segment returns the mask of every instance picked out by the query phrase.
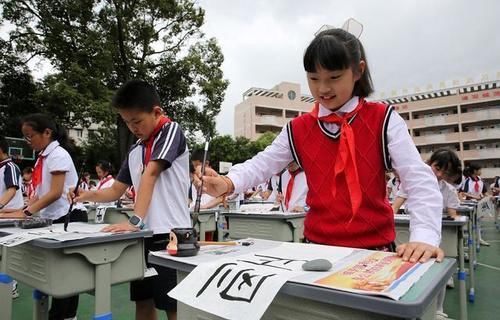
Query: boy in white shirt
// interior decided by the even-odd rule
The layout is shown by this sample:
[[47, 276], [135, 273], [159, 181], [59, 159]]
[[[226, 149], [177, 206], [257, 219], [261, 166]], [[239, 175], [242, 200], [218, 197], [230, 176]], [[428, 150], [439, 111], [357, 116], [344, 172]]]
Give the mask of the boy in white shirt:
[[[136, 231], [146, 227], [154, 232], [153, 237], [145, 239], [145, 257], [149, 251], [165, 250], [171, 228], [192, 227], [187, 205], [189, 178], [189, 155], [186, 139], [178, 123], [173, 122], [163, 114], [158, 94], [152, 85], [140, 80], [131, 80], [122, 86], [115, 95], [112, 103], [130, 130], [139, 140], [131, 148], [112, 186], [109, 188], [81, 193], [74, 201], [85, 201], [106, 202], [117, 200], [132, 184], [137, 192], [134, 210], [135, 214], [128, 222], [112, 225], [102, 230], [106, 232]], [[169, 320], [176, 319], [177, 302], [166, 294], [177, 284], [176, 271], [172, 269], [154, 266], [159, 275], [131, 282], [131, 300], [136, 302], [136, 319], [156, 319], [155, 307], [166, 312]]]

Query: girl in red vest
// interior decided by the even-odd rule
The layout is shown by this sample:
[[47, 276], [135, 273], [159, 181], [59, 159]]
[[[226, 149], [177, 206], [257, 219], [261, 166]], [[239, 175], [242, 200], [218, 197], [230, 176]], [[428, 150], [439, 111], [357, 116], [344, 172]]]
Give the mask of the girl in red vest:
[[395, 250], [404, 260], [423, 262], [434, 256], [439, 262], [443, 257], [443, 252], [440, 248], [442, 200], [437, 181], [430, 168], [422, 160], [409, 134], [404, 120], [389, 105], [365, 100], [373, 90], [367, 61], [362, 44], [355, 36], [341, 29], [330, 29], [317, 34], [306, 50], [303, 61], [311, 94], [316, 101], [311, 112], [295, 118], [285, 126], [280, 134], [269, 147], [245, 163], [234, 166], [226, 176], [215, 176], [214, 172], [208, 171], [210, 176], [205, 177], [207, 192], [215, 196], [242, 191], [265, 180], [275, 172], [279, 171], [294, 159], [305, 172], [309, 189], [306, 202], [309, 210], [305, 220], [304, 235], [307, 241], [322, 244], [360, 248], [386, 250], [393, 250], [395, 235], [393, 214], [386, 196], [385, 171], [391, 169], [395, 170], [408, 191], [408, 206], [412, 208], [410, 228], [410, 242], [400, 245]]

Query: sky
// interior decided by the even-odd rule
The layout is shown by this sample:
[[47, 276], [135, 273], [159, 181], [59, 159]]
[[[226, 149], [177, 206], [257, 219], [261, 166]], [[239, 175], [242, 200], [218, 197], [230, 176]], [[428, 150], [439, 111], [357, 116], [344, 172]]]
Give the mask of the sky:
[[217, 129], [220, 134], [233, 134], [234, 112], [235, 105], [242, 101], [242, 94], [251, 87], [270, 88], [283, 81], [299, 83], [303, 94], [309, 94], [302, 59], [304, 51], [318, 29], [326, 24], [340, 27], [347, 19], [352, 17], [363, 24], [363, 32], [360, 39], [364, 46], [375, 88], [374, 99], [404, 94], [403, 88], [409, 93], [430, 89], [429, 85], [438, 90], [443, 81], [447, 87], [452, 86], [453, 80], [458, 80], [460, 85], [483, 80], [500, 80], [500, 0], [342, 0], [198, 0], [198, 4], [205, 9], [205, 23], [202, 29], [206, 36], [217, 38], [225, 58], [223, 65], [224, 77], [230, 81], [220, 113], [217, 119]]

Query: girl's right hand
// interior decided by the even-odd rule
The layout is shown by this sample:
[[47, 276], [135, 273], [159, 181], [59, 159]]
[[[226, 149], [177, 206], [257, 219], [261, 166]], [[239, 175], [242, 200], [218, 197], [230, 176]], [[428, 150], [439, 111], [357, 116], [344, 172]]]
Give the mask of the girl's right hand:
[[68, 191], [67, 197], [69, 202], [72, 203], [81, 202], [85, 202], [89, 200], [92, 191], [86, 191], [79, 188], [77, 197], [74, 192], [74, 190], [75, 188], [70, 188]]
[[[211, 168], [206, 167], [205, 170], [203, 178], [202, 176], [203, 184], [203, 191], [210, 195], [214, 197], [218, 197], [229, 192], [229, 184], [224, 180], [230, 178], [224, 178], [217, 173], [216, 171]], [[199, 171], [200, 167], [196, 169], [196, 173], [201, 179], [201, 171]]]

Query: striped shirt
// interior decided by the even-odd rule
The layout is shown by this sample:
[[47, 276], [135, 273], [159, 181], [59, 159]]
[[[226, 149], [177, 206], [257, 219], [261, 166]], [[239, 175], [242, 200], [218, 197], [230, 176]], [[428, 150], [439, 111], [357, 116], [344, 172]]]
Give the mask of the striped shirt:
[[[156, 180], [150, 204], [144, 221], [148, 229], [152, 230], [154, 234], [169, 233], [171, 228], [184, 227], [190, 227], [191, 223], [187, 204], [189, 181], [189, 154], [186, 139], [179, 124], [175, 122], [165, 124], [155, 137], [150, 160], [155, 161], [162, 161], [164, 165], [164, 170]], [[130, 150], [116, 178], [119, 181], [128, 185], [133, 185], [135, 190], [139, 190], [142, 174], [144, 170], [145, 145], [139, 140]]]
[[23, 208], [24, 202], [23, 204], [22, 187], [22, 183], [21, 172], [18, 166], [9, 158], [0, 162], [0, 196], [2, 196], [7, 190], [11, 188], [15, 188], [16, 192], [14, 196], [8, 203], [4, 204], [4, 209], [19, 209]]

